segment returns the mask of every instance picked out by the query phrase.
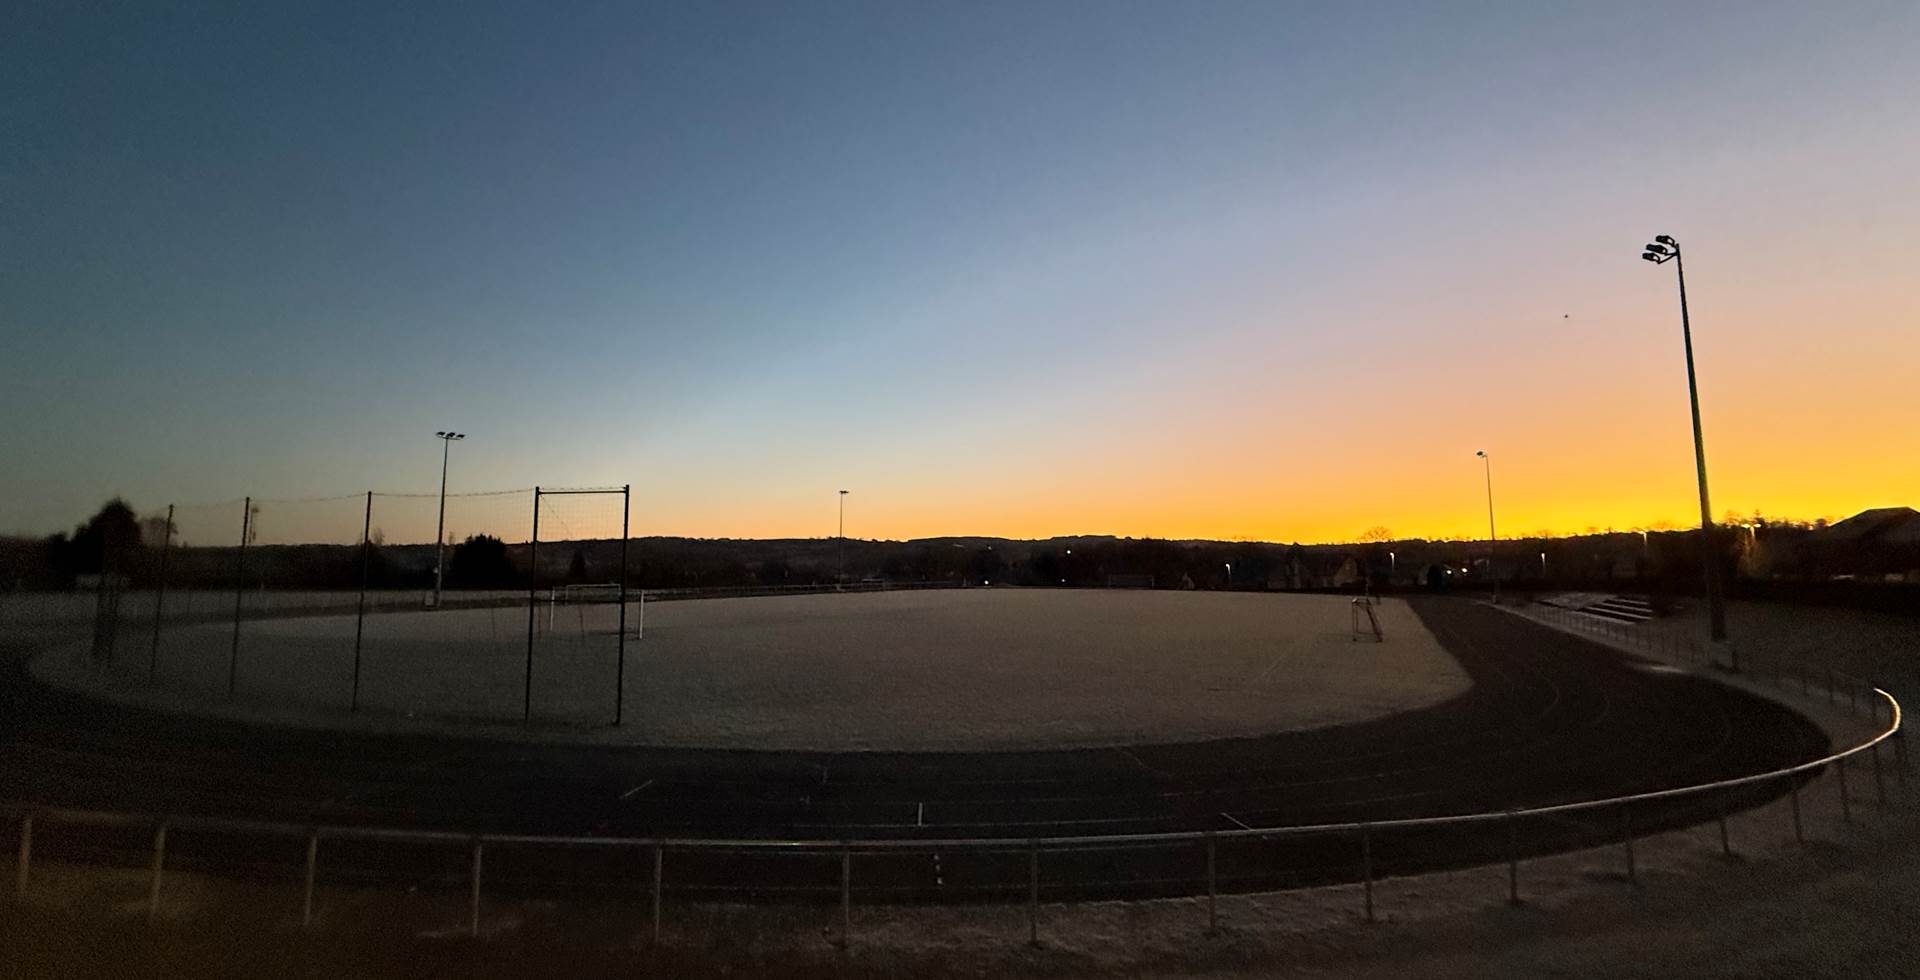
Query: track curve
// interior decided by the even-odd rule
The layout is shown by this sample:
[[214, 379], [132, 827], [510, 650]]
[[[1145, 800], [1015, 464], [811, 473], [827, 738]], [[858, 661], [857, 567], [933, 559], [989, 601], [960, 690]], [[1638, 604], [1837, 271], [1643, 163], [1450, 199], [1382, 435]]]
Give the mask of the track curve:
[[[0, 799], [82, 808], [492, 833], [835, 840], [989, 838], [1006, 840], [1005, 850], [862, 855], [862, 890], [871, 898], [968, 900], [1024, 893], [1030, 838], [1309, 825], [1504, 810], [1637, 793], [1767, 771], [1821, 756], [1829, 742], [1809, 720], [1775, 703], [1462, 600], [1414, 599], [1417, 614], [1475, 682], [1467, 693], [1425, 709], [1335, 728], [1199, 743], [1043, 752], [937, 753], [821, 753], [601, 748], [267, 729], [118, 708], [16, 679], [0, 741]], [[1540, 853], [1612, 839], [1620, 828], [1607, 820], [1534, 820], [1494, 830], [1433, 829], [1365, 841], [1366, 856], [1381, 874], [1484, 862], [1511, 853]], [[1047, 857], [1049, 894], [1136, 895], [1193, 892], [1203, 857], [1191, 847], [1086, 848]], [[670, 881], [676, 891], [747, 895], [835, 894], [837, 854], [676, 854]], [[1249, 890], [1354, 877], [1356, 841], [1332, 838], [1235, 842], [1222, 848], [1223, 888]], [[489, 855], [489, 878], [530, 891], [595, 884], [617, 889], [646, 878], [636, 856], [516, 854]], [[458, 880], [461, 857], [417, 845], [329, 844], [332, 873], [360, 879]], [[299, 858], [286, 844], [180, 840], [177, 861], [216, 869], [279, 868]], [[1686, 824], [1787, 790], [1784, 782], [1762, 794], [1682, 801], [1632, 815], [1640, 828]], [[142, 841], [73, 843], [109, 860], [138, 854]]]

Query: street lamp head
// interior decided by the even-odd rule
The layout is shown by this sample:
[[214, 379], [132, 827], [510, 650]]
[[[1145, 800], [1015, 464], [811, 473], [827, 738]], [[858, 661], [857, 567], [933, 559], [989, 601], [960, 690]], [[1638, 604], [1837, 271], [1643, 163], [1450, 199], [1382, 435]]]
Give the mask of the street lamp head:
[[1646, 251], [1659, 255], [1663, 255], [1668, 254], [1670, 250], [1667, 246], [1656, 243], [1651, 243], [1645, 246]]
[[1488, 454], [1483, 450], [1479, 450], [1474, 454], [1478, 458], [1485, 458]]
[[1658, 264], [1662, 261], [1661, 257], [1650, 251], [1645, 251], [1641, 257], [1644, 260]]
[[1671, 235], [1661, 235], [1654, 238], [1655, 242], [1660, 244], [1675, 247], [1677, 251], [1677, 242]]

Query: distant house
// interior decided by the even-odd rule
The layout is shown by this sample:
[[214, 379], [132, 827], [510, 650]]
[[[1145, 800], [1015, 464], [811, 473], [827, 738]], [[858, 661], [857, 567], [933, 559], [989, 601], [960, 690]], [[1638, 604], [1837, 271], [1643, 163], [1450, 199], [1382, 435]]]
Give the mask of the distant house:
[[1920, 511], [1903, 506], [1870, 509], [1838, 522], [1812, 535], [1807, 543], [1813, 563], [1823, 578], [1867, 580], [1920, 582]]

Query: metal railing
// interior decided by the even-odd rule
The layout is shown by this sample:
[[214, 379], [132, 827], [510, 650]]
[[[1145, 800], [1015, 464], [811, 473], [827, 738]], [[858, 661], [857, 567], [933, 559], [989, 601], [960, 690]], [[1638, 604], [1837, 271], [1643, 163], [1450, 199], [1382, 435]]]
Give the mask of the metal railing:
[[[1907, 768], [1900, 703], [1883, 689], [1869, 688], [1868, 709], [1877, 723], [1880, 701], [1887, 703], [1887, 724], [1869, 739], [1814, 760], [1757, 774], [1610, 798], [1493, 812], [1229, 830], [1068, 836], [1025, 839], [992, 838], [797, 840], [584, 836], [475, 833], [344, 826], [310, 826], [291, 823], [188, 816], [169, 816], [13, 805], [0, 806], [19, 819], [15, 893], [23, 896], [28, 887], [37, 824], [152, 831], [147, 904], [149, 918], [157, 912], [167, 860], [169, 832], [306, 841], [301, 912], [302, 925], [312, 924], [322, 842], [379, 842], [464, 847], [467, 851], [468, 933], [479, 936], [486, 850], [490, 847], [627, 851], [647, 857], [651, 939], [659, 942], [668, 858], [720, 853], [785, 853], [838, 859], [839, 942], [851, 940], [855, 857], [985, 851], [1026, 859], [1024, 889], [1029, 941], [1038, 941], [1042, 857], [1081, 850], [1138, 847], [1204, 849], [1204, 877], [1189, 880], [1179, 893], [1205, 897], [1209, 932], [1217, 926], [1221, 879], [1218, 853], [1224, 843], [1336, 837], [1358, 842], [1358, 875], [1367, 919], [1374, 918], [1375, 844], [1394, 834], [1437, 829], [1505, 827], [1508, 901], [1520, 901], [1520, 864], [1524, 857], [1517, 831], [1522, 822], [1616, 810], [1626, 880], [1636, 881], [1635, 838], [1664, 829], [1658, 817], [1636, 824], [1634, 816], [1664, 802], [1700, 800], [1742, 789], [1787, 784], [1796, 838], [1805, 843], [1801, 809], [1802, 784], [1833, 767], [1843, 819], [1851, 822], [1854, 803], [1846, 780], [1849, 761], [1868, 755], [1879, 803], [1889, 799], [1880, 745], [1892, 740], [1898, 777], [1903, 785]], [[1732, 806], [1715, 809], [1722, 850], [1731, 855], [1727, 824]], [[1782, 673], [1771, 677], [1783, 690], [1792, 688]], [[1828, 701], [1838, 705], [1837, 690], [1829, 686]], [[1074, 883], [1055, 883], [1056, 891], [1069, 891]], [[1681, 825], [1699, 825], [1689, 817]]]

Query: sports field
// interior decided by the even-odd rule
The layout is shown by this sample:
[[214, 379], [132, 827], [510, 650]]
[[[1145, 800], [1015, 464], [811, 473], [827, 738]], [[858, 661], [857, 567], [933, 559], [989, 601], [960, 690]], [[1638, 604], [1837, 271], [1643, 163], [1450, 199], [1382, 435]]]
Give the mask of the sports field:
[[[1134, 591], [976, 589], [715, 599], [649, 603], [644, 610], [629, 605], [623, 725], [612, 729], [617, 662], [616, 605], [538, 606], [534, 618], [532, 713], [547, 735], [657, 746], [821, 750], [960, 750], [1076, 747], [1247, 736], [1352, 723], [1433, 705], [1466, 691], [1469, 679], [1402, 601], [1386, 600], [1380, 606], [1384, 643], [1353, 641], [1348, 598], [1338, 596]], [[527, 610], [510, 608], [371, 614], [363, 626], [360, 692], [363, 715], [518, 723], [522, 715], [527, 656]], [[223, 709], [229, 669], [233, 667], [239, 705], [297, 707], [317, 718], [347, 705], [352, 687], [354, 617], [338, 615], [246, 621], [235, 659], [232, 624], [170, 627], [159, 649], [157, 693], [181, 707]], [[122, 661], [113, 686], [122, 694], [147, 686], [143, 656]]]

